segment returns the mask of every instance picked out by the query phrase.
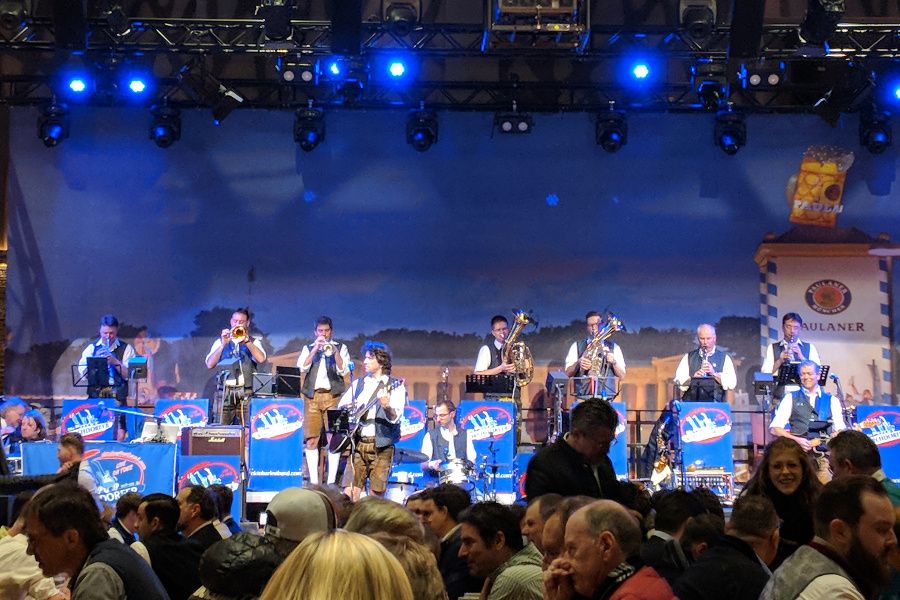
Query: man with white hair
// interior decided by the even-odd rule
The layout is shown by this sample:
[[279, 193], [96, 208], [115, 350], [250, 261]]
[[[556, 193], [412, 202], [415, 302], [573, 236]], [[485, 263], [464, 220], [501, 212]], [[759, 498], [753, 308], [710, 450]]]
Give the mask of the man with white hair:
[[[716, 346], [717, 339], [715, 327], [710, 324], [701, 324], [697, 329], [697, 335], [698, 347], [683, 356], [676, 370], [675, 377], [675, 382], [681, 389], [683, 393], [687, 394], [697, 387], [698, 383], [702, 386], [702, 380], [709, 380], [710, 395], [709, 400], [718, 402], [725, 401], [725, 392], [732, 390], [736, 387], [737, 380], [733, 362], [730, 357], [720, 348]], [[699, 400], [707, 398], [694, 398], [684, 397], [683, 399]]]

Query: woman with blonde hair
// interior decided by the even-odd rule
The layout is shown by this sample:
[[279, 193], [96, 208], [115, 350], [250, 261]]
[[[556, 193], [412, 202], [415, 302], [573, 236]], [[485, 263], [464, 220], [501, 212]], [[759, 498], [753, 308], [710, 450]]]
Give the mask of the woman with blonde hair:
[[428, 547], [407, 537], [388, 533], [372, 533], [367, 535], [382, 544], [390, 553], [398, 559], [410, 582], [414, 598], [418, 600], [448, 600], [448, 594], [444, 586], [443, 579], [437, 565], [436, 557]]
[[407, 537], [418, 543], [425, 543], [425, 538], [423, 526], [417, 517], [408, 509], [394, 502], [376, 497], [367, 497], [355, 505], [345, 525], [345, 529], [368, 535], [375, 533], [384, 533]]
[[259, 600], [414, 600], [410, 583], [399, 561], [378, 542], [363, 535], [343, 530], [334, 530], [309, 536], [294, 550], [275, 572]]

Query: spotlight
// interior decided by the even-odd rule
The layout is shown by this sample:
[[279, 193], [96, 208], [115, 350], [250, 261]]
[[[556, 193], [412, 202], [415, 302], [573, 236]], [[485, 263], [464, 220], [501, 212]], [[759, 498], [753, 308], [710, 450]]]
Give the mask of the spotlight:
[[701, 62], [692, 67], [693, 85], [699, 99], [706, 110], [715, 110], [728, 97], [728, 88], [725, 63]]
[[256, 16], [261, 17], [264, 21], [264, 32], [267, 39], [274, 41], [283, 41], [291, 38], [293, 32], [291, 21], [294, 5], [293, 0], [261, 0], [258, 4], [256, 10]]
[[640, 62], [633, 65], [631, 69], [631, 73], [633, 77], [637, 80], [644, 80], [648, 78], [650, 74], [650, 69], [649, 65], [643, 62]]
[[296, 57], [279, 57], [276, 64], [276, 68], [281, 74], [281, 78], [285, 83], [298, 84], [305, 84], [316, 85], [318, 81], [318, 64], [316, 61], [303, 59]]
[[778, 87], [785, 83], [786, 79], [786, 67], [784, 61], [773, 62], [764, 60], [755, 63], [741, 64], [738, 76], [744, 89], [755, 90], [770, 90]]
[[152, 117], [149, 129], [149, 137], [159, 148], [167, 148], [180, 139], [181, 131], [181, 123], [180, 112], [177, 108], [164, 105], [154, 105], [151, 109], [151, 113]]
[[12, 32], [18, 31], [24, 26], [27, 15], [25, 8], [25, 4], [23, 0], [4, 0], [0, 2], [0, 29]]
[[718, 112], [716, 116], [714, 131], [714, 138], [716, 145], [722, 149], [727, 155], [735, 155], [742, 146], [746, 145], [746, 125], [743, 115], [733, 112], [732, 108], [729, 107]]
[[304, 152], [310, 152], [318, 146], [325, 138], [325, 128], [324, 111], [309, 107], [297, 110], [293, 130], [294, 139]]
[[51, 103], [43, 108], [37, 122], [37, 128], [38, 136], [43, 142], [46, 147], [55, 147], [69, 136], [69, 126], [68, 109], [65, 104], [61, 104]]
[[427, 150], [438, 141], [438, 122], [436, 114], [431, 111], [420, 109], [410, 113], [407, 123], [406, 130], [406, 140], [416, 151], [423, 152]]
[[527, 113], [521, 113], [514, 111], [512, 112], [499, 112], [495, 114], [494, 121], [494, 125], [501, 133], [516, 134], [527, 134], [532, 132], [534, 124], [532, 116]]
[[415, 27], [418, 22], [421, 11], [421, 0], [406, 1], [382, 0], [382, 20], [387, 30], [393, 34], [401, 37], [409, 35]]
[[886, 113], [871, 109], [860, 114], [859, 132], [860, 144], [868, 149], [871, 154], [881, 154], [892, 145], [892, 127], [890, 118]]
[[132, 93], [137, 94], [142, 94], [147, 89], [147, 85], [143, 79], [137, 78], [131, 78], [128, 83], [128, 87]]
[[799, 34], [800, 41], [802, 45], [824, 46], [843, 16], [845, 8], [845, 0], [808, 0], [806, 15], [800, 25]]
[[388, 67], [388, 71], [391, 76], [395, 78], [401, 78], [406, 72], [406, 68], [405, 64], [401, 61], [392, 61]]
[[696, 40], [707, 40], [715, 31], [717, 11], [715, 0], [680, 0], [679, 5], [679, 12], [680, 22], [687, 32], [688, 36]]
[[627, 124], [624, 112], [614, 110], [611, 102], [610, 108], [598, 114], [596, 126], [596, 143], [602, 147], [605, 152], [614, 153], [627, 143], [627, 134], [628, 136]]
[[75, 77], [70, 79], [67, 85], [68, 89], [72, 92], [79, 94], [84, 93], [87, 89], [87, 82], [85, 78], [79, 77]]

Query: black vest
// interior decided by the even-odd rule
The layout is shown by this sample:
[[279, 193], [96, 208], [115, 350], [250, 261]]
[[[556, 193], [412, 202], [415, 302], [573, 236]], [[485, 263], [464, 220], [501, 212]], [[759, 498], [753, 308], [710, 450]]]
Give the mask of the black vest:
[[[793, 435], [806, 437], [809, 433], [809, 425], [811, 421], [827, 421], [832, 418], [831, 409], [831, 395], [820, 390], [820, 395], [816, 401], [816, 406], [811, 406], [807, 400], [804, 392], [800, 390], [791, 394], [792, 408], [789, 420], [790, 430]], [[832, 427], [830, 426], [826, 429], [826, 433], [830, 433]]]
[[250, 351], [247, 344], [239, 344], [239, 350], [235, 349], [236, 345], [230, 341], [223, 346], [223, 350], [218, 365], [224, 361], [238, 358], [240, 356], [241, 359], [240, 364], [241, 372], [243, 376], [245, 390], [252, 390], [253, 382], [252, 374], [256, 371], [257, 364]]
[[[431, 460], [448, 460], [449, 456], [449, 444], [445, 438], [439, 433], [441, 426], [435, 426], [428, 433], [431, 439], [432, 447], [432, 453]], [[457, 458], [467, 460], [467, 430], [457, 427], [457, 434], [453, 438], [455, 454]]]
[[[368, 418], [368, 412], [361, 418], [360, 422], [361, 426], [373, 421], [375, 428], [375, 440], [376, 448], [380, 449], [393, 446], [400, 440], [401, 434], [401, 426], [402, 418], [395, 423], [390, 422], [382, 405], [377, 400], [374, 405], [376, 408], [376, 412], [374, 420]], [[354, 402], [356, 408], [360, 408], [366, 404], [370, 399], [370, 397], [359, 398], [364, 386], [364, 378], [356, 380], [356, 387], [354, 391]]]
[[[715, 372], [721, 373], [724, 369], [726, 353], [716, 346], [716, 350], [707, 358], [708, 362], [712, 365]], [[700, 369], [703, 361], [700, 356], [699, 347], [688, 353], [688, 368], [691, 376]], [[721, 385], [713, 380], [715, 389], [713, 397], [713, 401], [718, 402], [724, 401], [724, 390]]]
[[[103, 563], [112, 568], [122, 581], [126, 597], [130, 600], [169, 600], [169, 596], [160, 581], [151, 568], [137, 553], [115, 540], [107, 539], [95, 546], [90, 552], [82, 568], [93, 563]], [[76, 588], [72, 587], [72, 597], [76, 595]], [[77, 575], [73, 580], [77, 582]]]
[[[120, 374], [117, 368], [110, 368], [114, 384], [99, 387], [91, 386], [87, 387], [87, 394], [89, 398], [110, 397], [108, 393], [104, 393], [104, 390], [111, 390], [118, 403], [124, 405], [126, 402], [128, 394], [128, 383]], [[127, 346], [128, 345], [120, 340], [118, 346], [112, 350], [112, 354], [122, 363], [124, 356]], [[96, 356], [98, 349], [102, 347], [100, 343], [94, 342], [92, 356]]]
[[[338, 342], [331, 341], [334, 346], [334, 355], [327, 357], [320, 352], [313, 356], [311, 366], [304, 379], [302, 389], [302, 394], [308, 398], [312, 398], [315, 391], [315, 384], [320, 366], [320, 359], [324, 357], [326, 366], [326, 374], [331, 387], [330, 389], [333, 396], [339, 396], [344, 393], [346, 386], [342, 377], [338, 374], [336, 365], [335, 356], [340, 350], [343, 345]], [[311, 344], [307, 346], [311, 349], [313, 345]]]
[[502, 364], [502, 357], [501, 355], [502, 349], [497, 349], [495, 343], [495, 339], [493, 336], [489, 336], [485, 343], [491, 354], [491, 360], [488, 366], [488, 369], [492, 369]]

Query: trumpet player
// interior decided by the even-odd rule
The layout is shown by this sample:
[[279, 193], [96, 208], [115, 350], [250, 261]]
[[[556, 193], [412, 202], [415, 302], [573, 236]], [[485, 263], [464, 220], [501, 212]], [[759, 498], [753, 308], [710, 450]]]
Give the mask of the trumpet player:
[[[764, 361], [760, 371], [777, 375], [783, 363], [799, 363], [806, 360], [810, 360], [818, 364], [821, 362], [817, 350], [813, 344], [801, 341], [799, 335], [802, 329], [803, 320], [799, 313], [789, 312], [783, 316], [782, 323], [783, 339], [767, 346]], [[800, 386], [792, 383], [775, 389], [775, 397], [779, 399], [800, 390]]]
[[[590, 341], [597, 335], [600, 330], [602, 318], [600, 313], [596, 311], [589, 311], [585, 316], [585, 322], [587, 335], [584, 339], [572, 343], [565, 359], [565, 371], [568, 377], [582, 377], [587, 375], [594, 366], [595, 357], [588, 356], [587, 350]], [[621, 382], [626, 374], [626, 366], [623, 353], [617, 343], [611, 342], [604, 342], [599, 357], [602, 363], [598, 378], [603, 381], [610, 375], [615, 375]], [[575, 396], [598, 395], [595, 390], [591, 390], [589, 384], [594, 382], [575, 381]]]
[[[128, 377], [127, 362], [136, 355], [133, 347], [118, 338], [119, 323], [116, 317], [110, 313], [100, 317], [99, 328], [99, 338], [87, 346], [82, 353], [79, 363], [80, 373], [83, 377], [87, 369], [87, 359], [91, 357], [106, 358], [109, 374], [106, 385], [88, 387], [87, 392], [89, 398], [115, 398], [118, 405], [125, 406], [128, 395]], [[124, 415], [118, 415], [116, 419], [116, 439], [123, 440], [126, 433]]]
[[686, 392], [691, 384], [692, 379], [710, 379], [714, 381], [713, 401], [725, 401], [724, 392], [736, 388], [736, 374], [732, 360], [724, 351], [716, 346], [717, 339], [715, 327], [710, 324], [701, 324], [697, 329], [697, 335], [698, 347], [683, 356], [676, 370], [675, 383], [681, 388], [682, 392]]
[[[327, 410], [335, 408], [340, 397], [346, 389], [345, 377], [350, 371], [351, 362], [347, 346], [333, 339], [333, 320], [325, 315], [316, 319], [314, 333], [316, 337], [312, 343], [304, 346], [298, 358], [297, 365], [303, 375], [302, 392], [305, 398], [304, 411], [305, 456], [309, 473], [309, 481], [313, 484], [319, 484], [319, 449], [324, 443], [323, 429], [326, 422]], [[327, 483], [331, 484], [335, 483], [340, 454], [328, 453], [327, 470]]]
[[[218, 392], [222, 393], [222, 404], [221, 423], [228, 425], [232, 424], [237, 416], [241, 417], [240, 425], [248, 424], [249, 401], [252, 393], [252, 375], [259, 364], [266, 361], [267, 355], [260, 338], [255, 338], [250, 334], [251, 322], [249, 309], [239, 308], [234, 311], [229, 322], [230, 327], [222, 330], [219, 338], [214, 341], [205, 361], [208, 369], [227, 366], [227, 370], [222, 371], [222, 380]], [[212, 423], [214, 415], [209, 415]]]

